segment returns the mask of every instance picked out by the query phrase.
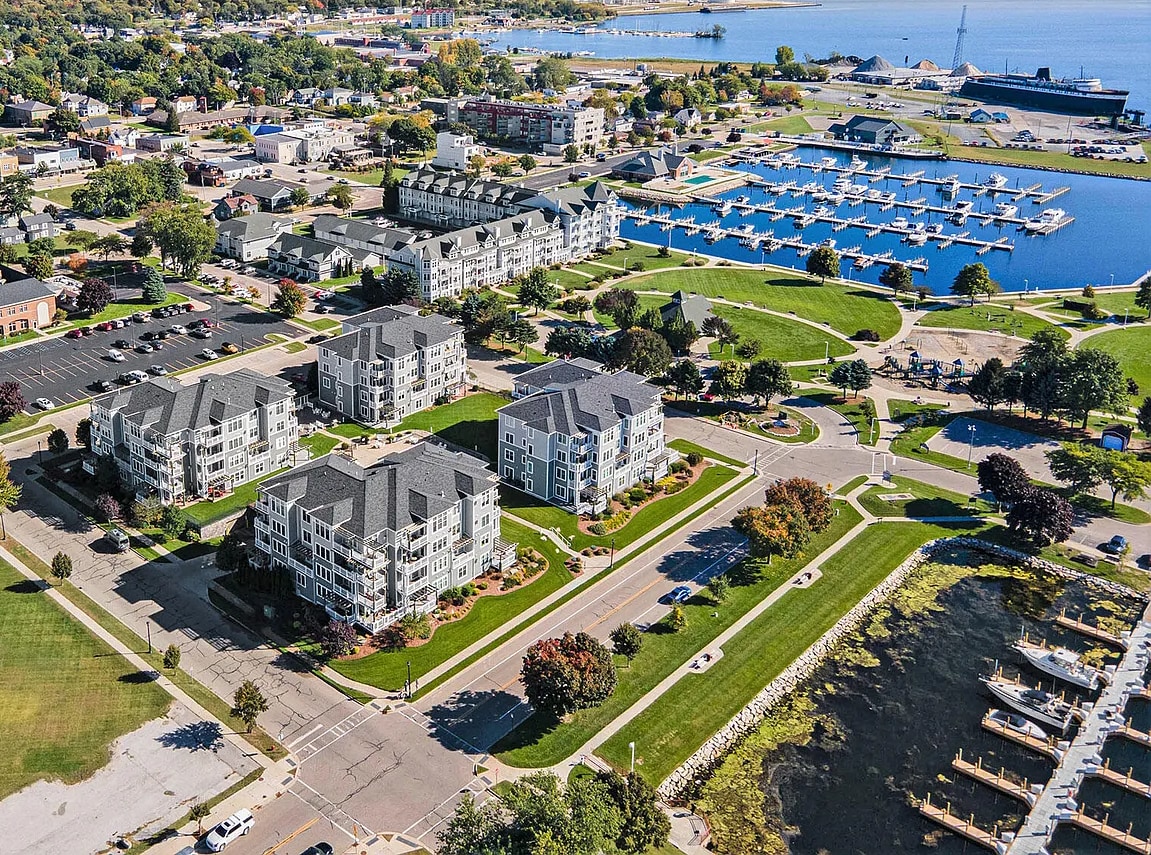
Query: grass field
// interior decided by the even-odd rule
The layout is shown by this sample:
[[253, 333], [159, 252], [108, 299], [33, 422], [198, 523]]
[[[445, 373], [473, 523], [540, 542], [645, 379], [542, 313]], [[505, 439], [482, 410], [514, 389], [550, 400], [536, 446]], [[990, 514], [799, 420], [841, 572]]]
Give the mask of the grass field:
[[883, 340], [898, 334], [901, 322], [899, 309], [884, 295], [848, 285], [830, 282], [821, 286], [818, 280], [794, 272], [770, 268], [766, 271], [731, 268], [683, 268], [629, 281], [628, 288], [671, 293], [680, 290], [698, 293], [708, 297], [720, 297], [739, 303], [748, 303], [779, 312], [790, 313], [817, 323], [826, 324], [844, 335], [850, 335], [862, 328], [875, 329]]
[[767, 121], [754, 126], [757, 131], [776, 131], [784, 134], [797, 135], [811, 132], [812, 128], [807, 119], [801, 115], [787, 116]]
[[[790, 590], [724, 646], [724, 656], [703, 674], [687, 676], [599, 747], [597, 754], [618, 769], [628, 769], [630, 741], [636, 744], [637, 769], [652, 785], [657, 785], [836, 622], [922, 543], [937, 537], [953, 535], [982, 526], [944, 526], [912, 522], [871, 525], [820, 566], [824, 577], [810, 588]], [[808, 550], [814, 555], [818, 550], [814, 545]]]
[[8, 563], [0, 560], [0, 741], [6, 748], [0, 755], [0, 799], [40, 779], [74, 782], [87, 778], [109, 761], [108, 748], [113, 740], [164, 714], [170, 702], [169, 696], [151, 681], [137, 679], [138, 670], [93, 635]]
[[[388, 690], [402, 689], [407, 676], [407, 663], [411, 662], [413, 679], [417, 680], [434, 668], [485, 636], [506, 625], [522, 612], [567, 583], [572, 577], [556, 554], [555, 546], [543, 543], [538, 547], [549, 561], [548, 570], [526, 586], [505, 594], [481, 597], [464, 619], [438, 627], [430, 641], [420, 646], [396, 651], [380, 651], [356, 660], [337, 660], [329, 663], [334, 670], [350, 679]], [[501, 521], [501, 533], [504, 539], [525, 546], [535, 546], [539, 540], [539, 534], [505, 515]]]
[[[852, 346], [841, 339], [812, 326], [751, 309], [718, 304], [713, 306], [713, 313], [729, 320], [742, 341], [758, 341], [763, 346], [757, 358], [774, 358], [785, 362], [800, 361], [822, 358], [827, 354], [838, 357], [854, 353]], [[724, 348], [721, 354], [719, 344], [713, 342], [709, 347], [710, 356], [719, 359], [739, 359], [730, 346]]]
[[917, 326], [936, 328], [948, 328], [981, 331], [992, 331], [1027, 339], [1040, 329], [1057, 329], [1065, 338], [1069, 338], [1069, 334], [1053, 324], [1024, 312], [1014, 312], [1000, 305], [977, 303], [974, 307], [964, 306], [951, 306], [930, 311], [917, 322]]
[[148, 312], [153, 308], [188, 302], [188, 297], [182, 294], [169, 292], [161, 303], [148, 302], [141, 297], [114, 301], [108, 304], [104, 310], [89, 317], [82, 317], [71, 320], [53, 329], [57, 331], [79, 326], [89, 326], [106, 321], [124, 318], [138, 311]]
[[409, 416], [399, 425], [398, 430], [422, 430], [434, 434], [451, 443], [475, 450], [494, 460], [497, 454], [497, 434], [498, 420], [495, 410], [509, 403], [508, 399], [489, 393], [477, 393], [445, 405], [432, 408]]
[[256, 480], [243, 484], [233, 492], [217, 500], [204, 500], [183, 508], [185, 514], [196, 524], [203, 526], [224, 518], [255, 502], [257, 498], [257, 486], [264, 480], [286, 470], [281, 469]]
[[[500, 759], [514, 766], [536, 768], [559, 762], [571, 754], [624, 711], [801, 568], [807, 560], [832, 544], [860, 520], [858, 513], [848, 506], [841, 506], [840, 512], [828, 529], [813, 539], [807, 550], [808, 557], [788, 560], [776, 559], [769, 565], [759, 561], [746, 561], [727, 572], [732, 584], [728, 598], [718, 607], [705, 595], [692, 597], [684, 606], [688, 626], [678, 633], [668, 631], [662, 626], [645, 634], [642, 650], [629, 666], [618, 667], [618, 684], [612, 696], [600, 707], [578, 711], [560, 725], [544, 716], [533, 715], [494, 747]], [[664, 726], [675, 730], [674, 720], [668, 720]], [[646, 753], [650, 746], [641, 746], [636, 752]]]
[[1115, 330], [1093, 336], [1085, 340], [1080, 346], [1086, 348], [1094, 348], [1108, 352], [1118, 359], [1125, 374], [1135, 380], [1144, 394], [1151, 392], [1151, 327], [1140, 326]]
[[945, 409], [945, 405], [929, 402], [917, 403], [913, 401], [894, 398], [889, 398], [887, 402], [889, 419], [898, 423], [904, 421], [910, 417]]
[[[870, 487], [860, 495], [859, 502], [868, 511], [877, 517], [906, 517], [911, 518], [950, 517], [971, 515], [975, 512], [987, 512], [993, 510], [993, 506], [981, 500], [971, 504], [968, 497], [957, 492], [900, 476], [892, 476], [892, 487], [880, 486]], [[880, 498], [885, 494], [911, 494], [916, 498], [888, 501]]]
[[746, 463], [718, 453], [685, 439], [675, 439], [668, 442], [667, 446], [680, 452], [685, 455], [695, 452], [700, 454], [707, 458], [739, 468], [746, 467]]
[[39, 196], [46, 199], [61, 208], [70, 208], [72, 203], [72, 194], [76, 191], [86, 187], [87, 183], [73, 185], [64, 187], [59, 187], [36, 191], [35, 195]]
[[676, 250], [671, 250], [669, 256], [665, 258], [659, 255], [660, 247], [632, 243], [628, 249], [615, 249], [597, 260], [610, 265], [626, 269], [634, 262], [638, 261], [643, 263], [646, 270], [654, 270], [678, 267], [691, 256], [687, 254]]

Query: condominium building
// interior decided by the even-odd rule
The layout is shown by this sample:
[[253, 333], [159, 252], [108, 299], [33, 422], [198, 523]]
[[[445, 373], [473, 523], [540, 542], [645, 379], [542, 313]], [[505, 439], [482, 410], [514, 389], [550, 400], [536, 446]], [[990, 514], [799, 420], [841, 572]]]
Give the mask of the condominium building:
[[448, 8], [430, 8], [426, 9], [413, 11], [411, 15], [411, 28], [416, 29], [441, 28], [450, 28], [454, 26], [455, 18], [455, 10]]
[[346, 417], [370, 426], [391, 426], [443, 399], [459, 395], [466, 381], [466, 353], [462, 327], [440, 314], [421, 316], [413, 306], [381, 307], [349, 318], [343, 322], [343, 334], [320, 343], [318, 347], [319, 401]]
[[605, 133], [603, 108], [584, 107], [579, 103], [559, 104], [534, 104], [501, 99], [489, 96], [469, 99], [450, 104], [447, 117], [449, 121], [459, 121], [465, 124], [480, 138], [504, 141], [537, 149], [554, 154], [560, 153], [568, 145], [582, 146], [599, 144]]
[[525, 204], [540, 194], [535, 191], [500, 182], [471, 178], [461, 173], [424, 168], [410, 171], [401, 180], [399, 187], [399, 209], [406, 219], [433, 224], [446, 228], [463, 227], [505, 218], [523, 212]]
[[476, 458], [424, 442], [405, 451], [393, 454], [366, 468], [335, 453], [262, 482], [258, 488], [255, 545], [271, 568], [292, 572], [299, 597], [324, 607], [333, 618], [355, 623], [377, 633], [406, 614], [432, 612], [440, 592], [472, 580], [494, 566], [506, 567], [514, 558], [514, 547], [499, 541], [498, 478]]
[[354, 141], [354, 135], [350, 130], [323, 126], [310, 126], [308, 127], [257, 136], [255, 142], [255, 158], [261, 162], [300, 163], [326, 160], [335, 148], [346, 146], [351, 146]]
[[208, 374], [189, 386], [172, 377], [161, 377], [97, 397], [91, 404], [91, 449], [96, 456], [111, 456], [119, 466], [122, 479], [140, 495], [155, 495], [165, 504], [206, 496], [217, 490], [226, 491], [290, 465], [298, 447], [298, 427], [295, 411], [295, 396], [290, 383], [245, 369], [225, 375]]
[[470, 135], [461, 135], [445, 131], [437, 134], [436, 139], [436, 153], [432, 161], [433, 165], [439, 168], [461, 171], [468, 169], [472, 158], [481, 155], [481, 148]]
[[523, 396], [498, 410], [498, 470], [503, 481], [534, 496], [578, 513], [604, 511], [611, 496], [645, 479], [655, 480], [666, 475], [675, 454], [665, 447], [663, 410], [659, 390], [640, 375], [625, 371], [608, 373], [597, 365], [581, 359], [578, 363], [554, 362], [517, 376], [516, 387]]

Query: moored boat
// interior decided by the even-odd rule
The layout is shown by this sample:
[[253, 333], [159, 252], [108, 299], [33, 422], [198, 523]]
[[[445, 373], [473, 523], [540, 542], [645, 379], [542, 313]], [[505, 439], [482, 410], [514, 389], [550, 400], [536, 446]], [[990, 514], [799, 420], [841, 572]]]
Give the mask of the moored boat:
[[980, 677], [990, 693], [1008, 707], [1042, 724], [1057, 728], [1062, 732], [1067, 730], [1072, 720], [1072, 708], [1070, 703], [1043, 690], [1031, 688], [1024, 684], [1008, 681], [999, 677]]
[[1044, 740], [1048, 739], [1048, 734], [1038, 725], [1021, 715], [1005, 710], [993, 709], [987, 713], [987, 719], [1008, 729], [1025, 735]]
[[1098, 687], [1102, 672], [1084, 664], [1078, 654], [1065, 648], [1050, 648], [1021, 638], [1013, 644], [1013, 648], [1020, 653], [1026, 662], [1037, 670], [1083, 689], [1094, 690]]

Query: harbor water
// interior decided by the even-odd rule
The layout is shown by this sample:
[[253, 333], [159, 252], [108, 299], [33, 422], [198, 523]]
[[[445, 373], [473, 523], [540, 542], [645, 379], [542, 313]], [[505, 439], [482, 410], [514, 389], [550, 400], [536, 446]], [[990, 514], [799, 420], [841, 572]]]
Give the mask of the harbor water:
[[[945, 582], [914, 581], [845, 648], [821, 668], [800, 689], [815, 706], [804, 714], [813, 723], [809, 737], [766, 748], [753, 764], [769, 825], [783, 830], [792, 855], [889, 855], [924, 851], [925, 846], [943, 855], [982, 851], [920, 816], [912, 800], [930, 794], [933, 805], [951, 804], [952, 812], [964, 818], [973, 813], [977, 823], [989, 830], [998, 822], [1005, 831], [1019, 827], [1026, 806], [960, 775], [950, 766], [957, 753], [994, 771], [1001, 769], [1034, 783], [1046, 783], [1052, 767], [1049, 761], [981, 728], [981, 719], [995, 704], [977, 679], [999, 662], [1008, 676], [1015, 674], [1050, 691], [1053, 681], [1023, 667], [1010, 646], [1024, 628], [1032, 637], [1086, 652], [1097, 643], [1057, 628], [1052, 620], [1064, 606], [1071, 615], [1085, 608], [1092, 621], [1104, 614], [1130, 621], [1136, 604], [1047, 577], [1026, 574], [1003, 578], [1002, 568], [977, 567], [982, 558], [956, 551], [923, 573], [947, 578]], [[1131, 821], [1146, 838], [1151, 815], [1145, 800], [1095, 782], [1083, 790], [1081, 801], [1089, 813], [1123, 828]], [[1118, 742], [1106, 748], [1116, 770], [1134, 767], [1137, 779], [1151, 780], [1151, 750]], [[1060, 832], [1058, 854], [1119, 853], [1114, 847], [1081, 834]], [[727, 768], [722, 767], [700, 796], [702, 805], [739, 801], [731, 789], [724, 790]], [[749, 844], [745, 828], [741, 848], [748, 853], [783, 852], [777, 845]], [[728, 811], [727, 820], [740, 823], [740, 812]], [[1146, 728], [1147, 702], [1137, 718]]]
[[[944, 249], [934, 240], [919, 246], [908, 245], [898, 234], [882, 233], [869, 238], [867, 228], [850, 227], [836, 232], [830, 223], [816, 222], [799, 229], [790, 215], [773, 221], [769, 214], [729, 212], [721, 218], [708, 204], [693, 203], [683, 207], [648, 208], [678, 219], [693, 217], [696, 225], [719, 221], [724, 229], [752, 227], [756, 235], [771, 231], [776, 240], [794, 238], [810, 245], [833, 239], [839, 249], [860, 246], [863, 252], [874, 255], [890, 252], [894, 261], [925, 260], [928, 270], [915, 273], [915, 283], [944, 294], [962, 266], [975, 261], [984, 263], [1006, 292], [1129, 283], [1151, 269], [1151, 241], [1146, 219], [1132, 212], [1151, 211], [1151, 183], [956, 161], [925, 161], [866, 155], [864, 172], [889, 168], [893, 177], [873, 182], [864, 175], [851, 176], [853, 182], [884, 193], [893, 193], [899, 202], [925, 198], [927, 206], [952, 207], [958, 202], [971, 201], [973, 214], [992, 212], [998, 201], [1018, 206], [1018, 218], [1034, 218], [1044, 209], [1061, 208], [1075, 221], [1048, 235], [1032, 235], [1007, 222], [984, 223], [973, 215], [960, 226], [949, 222], [945, 213], [927, 211], [917, 215], [899, 204], [883, 211], [880, 203], [816, 203], [810, 193], [774, 195], [762, 186], [745, 186], [711, 195], [702, 184], [697, 192], [725, 200], [748, 195], [752, 204], [788, 209], [800, 206], [809, 213], [821, 204], [840, 220], [864, 217], [868, 225], [890, 224], [898, 218], [942, 227], [941, 235], [969, 233], [970, 237], [989, 242], [1004, 238], [1015, 247], [1011, 252], [995, 249], [978, 256], [978, 247], [954, 244]], [[622, 236], [683, 250], [701, 252], [749, 263], [763, 262], [802, 269], [805, 262], [794, 248], [782, 247], [770, 252], [747, 248], [734, 236], [708, 243], [703, 232], [690, 236], [681, 228], [662, 232], [658, 224], [639, 225], [628, 219], [621, 230]], [[733, 165], [773, 183], [796, 182], [797, 190], [815, 181], [828, 190], [841, 172], [753, 163]], [[894, 176], [922, 171], [926, 179], [956, 175], [964, 184], [981, 185], [994, 171], [1008, 179], [1003, 193], [978, 195], [968, 188], [949, 198], [936, 184], [921, 182], [906, 186]], [[794, 152], [803, 161], [813, 164], [832, 157], [838, 165], [848, 165], [851, 154], [806, 146]], [[1041, 185], [1045, 192], [1066, 186], [1069, 191], [1039, 206], [1030, 198], [1014, 200], [1009, 191]], [[842, 275], [875, 284], [884, 267], [881, 263], [857, 271], [845, 258]]]
[[554, 31], [514, 30], [498, 35], [494, 47], [531, 48], [548, 52], [588, 51], [600, 58], [638, 59], [667, 57], [706, 61], [773, 61], [776, 45], [790, 44], [798, 56], [828, 57], [833, 51], [865, 58], [878, 53], [897, 65], [929, 58], [942, 67], [952, 60], [962, 6], [968, 5], [966, 45], [962, 57], [988, 72], [1017, 71], [1032, 73], [1042, 65], [1063, 77], [1098, 76], [1106, 87], [1129, 89], [1129, 107], [1151, 108], [1151, 78], [1145, 70], [1151, 38], [1151, 4], [1140, 0], [963, 0], [823, 0], [810, 6], [743, 11], [709, 15], [690, 13], [624, 16], [600, 24], [599, 30], [692, 32], [720, 24], [727, 29], [721, 40], [598, 33], [584, 35]]

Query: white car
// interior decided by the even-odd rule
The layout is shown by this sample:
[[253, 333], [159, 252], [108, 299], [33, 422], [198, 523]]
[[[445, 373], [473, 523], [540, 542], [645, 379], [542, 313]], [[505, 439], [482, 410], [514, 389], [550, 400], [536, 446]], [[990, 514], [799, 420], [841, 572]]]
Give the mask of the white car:
[[107, 357], [110, 361], [117, 362], [121, 362], [125, 361], [125, 356], [119, 349], [110, 349], [107, 353]]
[[249, 833], [254, 825], [254, 817], [248, 809], [241, 809], [231, 815], [210, 831], [205, 840], [206, 848], [212, 852], [222, 851], [227, 845], [236, 839]]
[[182, 325], [173, 325], [169, 328], [169, 332], [175, 335], [183, 335], [187, 334], [187, 329]]
[[53, 402], [49, 399], [45, 397], [40, 397], [35, 400], [35, 405], [42, 410], [49, 410], [53, 408]]
[[199, 355], [203, 358], [207, 360], [214, 360], [219, 358], [219, 356], [213, 349], [205, 348], [201, 350]]

